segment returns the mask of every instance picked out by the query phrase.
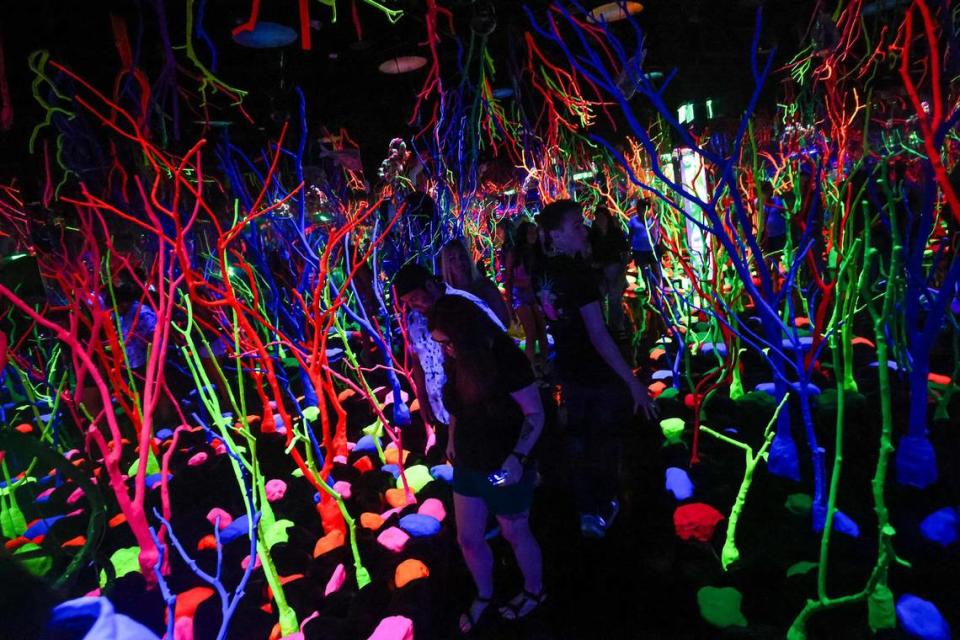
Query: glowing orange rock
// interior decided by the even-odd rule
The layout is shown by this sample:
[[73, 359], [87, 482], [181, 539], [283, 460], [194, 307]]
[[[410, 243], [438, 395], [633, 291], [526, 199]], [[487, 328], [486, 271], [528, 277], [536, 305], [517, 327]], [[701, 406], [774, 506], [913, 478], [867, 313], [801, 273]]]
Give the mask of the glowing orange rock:
[[[392, 442], [384, 451], [385, 464], [401, 464], [400, 459], [400, 453], [397, 447]], [[409, 451], [405, 450], [402, 453], [403, 462], [405, 463], [409, 455]]]
[[428, 567], [419, 560], [410, 558], [400, 563], [395, 570], [395, 584], [397, 588], [402, 588], [407, 584], [415, 580], [428, 577], [430, 574]]
[[345, 541], [345, 533], [338, 529], [334, 529], [327, 534], [318, 539], [313, 552], [313, 557], [316, 558], [344, 545]]
[[399, 508], [407, 505], [408, 504], [406, 492], [402, 489], [396, 488], [394, 489], [388, 489], [385, 494], [385, 499], [390, 506], [394, 508]]
[[369, 529], [375, 531], [380, 529], [384, 523], [384, 519], [378, 514], [370, 512], [365, 512], [360, 515], [360, 523], [363, 528]]

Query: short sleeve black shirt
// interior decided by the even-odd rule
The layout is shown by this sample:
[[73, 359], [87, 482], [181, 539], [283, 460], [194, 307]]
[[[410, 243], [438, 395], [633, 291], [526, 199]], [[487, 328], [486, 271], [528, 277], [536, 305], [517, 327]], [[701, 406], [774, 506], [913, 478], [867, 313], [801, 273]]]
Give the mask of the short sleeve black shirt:
[[561, 380], [591, 385], [602, 384], [618, 379], [615, 373], [606, 363], [591, 342], [580, 311], [582, 307], [601, 300], [597, 273], [583, 259], [564, 256], [557, 256], [548, 258], [541, 293], [541, 303], [549, 324], [549, 328], [555, 339], [556, 363]]
[[498, 470], [517, 443], [524, 418], [521, 409], [510, 395], [525, 388], [535, 382], [530, 362], [509, 336], [504, 333], [496, 338], [491, 348], [494, 364], [494, 384], [484, 400], [468, 404], [463, 403], [456, 396], [450, 376], [445, 389], [444, 402], [455, 419], [454, 442], [456, 453], [455, 465], [486, 473]]

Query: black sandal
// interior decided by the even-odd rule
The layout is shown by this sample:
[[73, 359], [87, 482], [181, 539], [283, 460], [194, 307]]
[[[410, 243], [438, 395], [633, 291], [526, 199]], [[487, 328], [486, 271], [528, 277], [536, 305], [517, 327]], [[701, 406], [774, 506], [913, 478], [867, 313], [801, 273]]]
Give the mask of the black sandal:
[[[485, 597], [476, 596], [467, 611], [461, 614], [459, 621], [459, 628], [461, 635], [469, 635], [478, 627], [487, 612], [492, 601], [491, 597]], [[474, 619], [473, 612], [475, 604], [483, 604], [484, 606], [480, 613]]]
[[[547, 599], [547, 592], [543, 589], [537, 594], [524, 589], [521, 594], [522, 598], [519, 603], [513, 604], [513, 600], [499, 609], [501, 618], [508, 621], [515, 621], [523, 619], [535, 612]], [[532, 607], [527, 608], [529, 603], [533, 603]]]

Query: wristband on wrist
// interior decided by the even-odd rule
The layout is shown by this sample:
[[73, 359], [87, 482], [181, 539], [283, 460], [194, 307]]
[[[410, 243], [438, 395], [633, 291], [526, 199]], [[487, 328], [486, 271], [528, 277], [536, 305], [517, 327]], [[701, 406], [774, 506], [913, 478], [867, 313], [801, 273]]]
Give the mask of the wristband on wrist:
[[527, 455], [517, 451], [512, 451], [510, 455], [515, 457], [522, 466], [527, 459]]

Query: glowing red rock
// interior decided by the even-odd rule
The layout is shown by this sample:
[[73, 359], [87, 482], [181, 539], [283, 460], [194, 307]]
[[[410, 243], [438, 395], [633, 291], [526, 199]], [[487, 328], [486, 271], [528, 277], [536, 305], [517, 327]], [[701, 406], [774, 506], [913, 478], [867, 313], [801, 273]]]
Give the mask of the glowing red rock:
[[676, 509], [673, 517], [675, 530], [679, 538], [686, 540], [695, 539], [702, 542], [707, 542], [712, 538], [718, 523], [725, 519], [724, 515], [709, 505], [702, 503], [692, 503], [680, 506]]
[[177, 594], [175, 613], [175, 618], [179, 618], [184, 617], [193, 618], [199, 605], [201, 604], [213, 595], [214, 590], [208, 587], [198, 586]]

